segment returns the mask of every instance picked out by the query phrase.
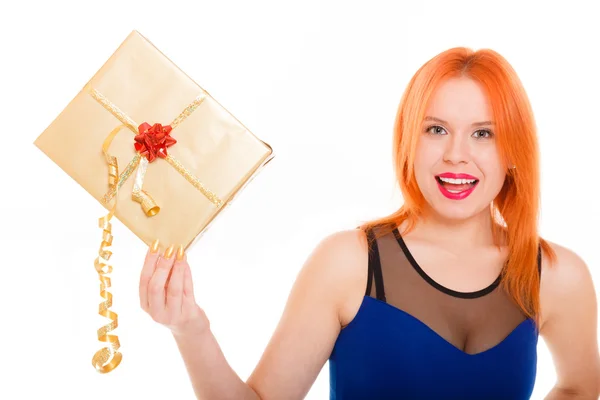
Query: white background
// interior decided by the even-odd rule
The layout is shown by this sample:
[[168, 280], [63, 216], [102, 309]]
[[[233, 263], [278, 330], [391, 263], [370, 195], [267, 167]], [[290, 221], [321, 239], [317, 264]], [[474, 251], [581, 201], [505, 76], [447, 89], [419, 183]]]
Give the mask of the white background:
[[[453, 46], [488, 47], [501, 52], [517, 70], [531, 99], [539, 129], [542, 153], [543, 191], [542, 236], [575, 250], [590, 265], [597, 288], [600, 280], [598, 168], [600, 94], [598, 12], [589, 2], [474, 2], [225, 1], [138, 1], [68, 1], [6, 2], [0, 8], [3, 22], [0, 26], [0, 106], [2, 130], [1, 184], [2, 315], [0, 332], [2, 343], [0, 399], [60, 398], [65, 399], [193, 399], [193, 392], [174, 342], [167, 330], [154, 323], [138, 306], [138, 276], [147, 247], [116, 221], [113, 289], [124, 362], [107, 376], [96, 373], [90, 359], [99, 346], [95, 330], [106, 321], [96, 314], [99, 286], [93, 263], [102, 234], [96, 224], [104, 209], [32, 144], [36, 137], [45, 129], [132, 30], [136, 28], [260, 137], [274, 147], [277, 156], [189, 253], [199, 303], [206, 310], [218, 340], [234, 370], [245, 380], [256, 364], [275, 327], [296, 274], [310, 251], [324, 235], [391, 212], [402, 202], [394, 183], [391, 159], [392, 124], [400, 96], [413, 73], [432, 56]], [[554, 384], [555, 374], [546, 345], [540, 340], [538, 374], [533, 399], [541, 399]], [[326, 365], [307, 398], [328, 398], [328, 370]]]

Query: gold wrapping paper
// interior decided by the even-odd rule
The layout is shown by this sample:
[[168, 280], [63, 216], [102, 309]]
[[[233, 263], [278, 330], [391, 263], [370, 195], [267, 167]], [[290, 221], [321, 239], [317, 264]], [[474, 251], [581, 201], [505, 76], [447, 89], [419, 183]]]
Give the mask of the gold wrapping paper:
[[[112, 244], [109, 220], [112, 214], [149, 246], [157, 238], [163, 248], [171, 244], [182, 244], [186, 250], [194, 244], [219, 214], [274, 156], [272, 148], [249, 131], [246, 127], [137, 31], [133, 31], [100, 69], [42, 134], [35, 141], [35, 145], [105, 207], [109, 215], [100, 220], [103, 236], [101, 250], [95, 264], [102, 284], [101, 293], [105, 300], [100, 307], [100, 314], [114, 320], [98, 332], [99, 340], [113, 343], [112, 350], [105, 350], [93, 363], [106, 362], [112, 354], [118, 354], [117, 366], [120, 359], [118, 339], [105, 334], [117, 326], [116, 315], [108, 310], [113, 297], [106, 290], [111, 280], [104, 275], [112, 270], [108, 262], [111, 252], [105, 249]], [[168, 157], [159, 157], [150, 162], [133, 147], [138, 128], [143, 123], [169, 125], [173, 128], [169, 135], [178, 142], [167, 148]], [[115, 169], [120, 178], [109, 180]], [[119, 166], [109, 165], [112, 156]]]
[[[35, 141], [36, 145], [108, 210], [110, 206], [101, 200], [108, 191], [108, 166], [102, 151], [103, 142], [111, 131], [121, 123], [113, 114], [105, 109], [89, 92], [93, 88], [108, 99], [139, 125], [143, 122], [169, 124], [200, 95], [206, 94], [206, 98], [170, 135], [178, 141], [167, 151], [227, 205], [237, 193], [274, 155], [271, 147], [257, 137], [139, 33], [134, 30], [117, 50], [53, 122]], [[155, 217], [147, 217], [138, 203], [131, 199], [135, 178], [135, 170], [120, 188], [115, 216], [149, 246], [157, 237], [163, 245], [182, 243], [187, 250], [223, 208], [216, 206], [164, 159], [160, 158], [148, 164], [143, 189], [154, 198], [161, 210]], [[124, 128], [114, 138], [109, 152], [118, 159], [120, 174], [135, 156], [134, 133]]]

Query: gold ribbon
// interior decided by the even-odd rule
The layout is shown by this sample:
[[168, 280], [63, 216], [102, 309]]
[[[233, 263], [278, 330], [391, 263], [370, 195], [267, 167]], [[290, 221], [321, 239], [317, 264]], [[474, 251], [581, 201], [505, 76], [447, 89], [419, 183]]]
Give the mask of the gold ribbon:
[[160, 211], [160, 207], [156, 203], [152, 197], [145, 191], [142, 189], [143, 185], [144, 178], [147, 168], [149, 162], [146, 157], [141, 157], [137, 170], [136, 176], [132, 193], [132, 199], [141, 204], [142, 208], [144, 212], [147, 216], [152, 216], [156, 215]]
[[101, 327], [97, 332], [98, 340], [109, 344], [95, 353], [92, 359], [92, 364], [99, 373], [108, 373], [117, 367], [120, 363], [122, 359], [122, 354], [118, 351], [120, 347], [118, 336], [107, 334], [118, 327], [118, 315], [108, 309], [112, 306], [112, 295], [107, 289], [111, 287], [111, 279], [105, 275], [112, 273], [113, 266], [108, 263], [113, 252], [105, 248], [112, 246], [112, 226], [110, 221], [113, 216], [116, 209], [118, 189], [117, 185], [118, 173], [118, 165], [116, 157], [109, 154], [108, 151], [110, 144], [116, 135], [124, 125], [121, 125], [113, 130], [105, 140], [102, 149], [106, 160], [109, 166], [109, 186], [115, 189], [115, 193], [114, 202], [108, 214], [99, 219], [99, 225], [103, 232], [103, 236], [98, 255], [94, 263], [95, 267], [100, 279], [100, 294], [105, 300], [99, 304], [99, 314], [111, 320], [111, 322]]
[[[143, 190], [143, 183], [148, 163], [147, 159], [138, 150], [123, 172], [119, 176], [117, 159], [108, 152], [109, 147], [117, 133], [124, 128], [131, 130], [134, 134], [138, 134], [137, 124], [126, 114], [94, 88], [88, 87], [90, 95], [122, 123], [109, 134], [103, 143], [102, 150], [109, 168], [109, 189], [102, 199], [103, 204], [113, 203], [108, 214], [99, 219], [99, 225], [103, 232], [103, 236], [98, 255], [95, 261], [95, 268], [99, 275], [100, 281], [100, 294], [105, 300], [99, 304], [99, 314], [111, 320], [111, 322], [101, 327], [97, 332], [99, 341], [107, 343], [107, 345], [95, 353], [92, 359], [92, 364], [99, 373], [107, 373], [115, 369], [122, 360], [122, 354], [118, 351], [120, 347], [118, 336], [107, 334], [118, 327], [118, 315], [108, 309], [112, 306], [112, 294], [107, 290], [111, 285], [111, 279], [105, 275], [112, 273], [113, 268], [108, 262], [113, 252], [105, 248], [112, 246], [112, 227], [110, 221], [116, 211], [118, 194], [119, 189], [137, 168], [136, 178], [132, 192], [131, 198], [140, 204], [145, 214], [150, 217], [158, 214], [160, 208], [148, 193]], [[164, 158], [189, 182], [210, 200], [218, 208], [223, 206], [223, 201], [171, 155]], [[206, 98], [207, 94], [203, 92], [175, 118], [170, 125], [173, 129], [186, 119], [202, 102]]]

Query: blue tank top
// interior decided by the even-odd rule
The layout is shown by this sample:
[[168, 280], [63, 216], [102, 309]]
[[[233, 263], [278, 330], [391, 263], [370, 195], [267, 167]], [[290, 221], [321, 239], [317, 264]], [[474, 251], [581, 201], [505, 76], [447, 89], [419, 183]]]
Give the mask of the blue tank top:
[[[440, 285], [425, 273], [411, 254], [396, 227], [392, 233], [376, 239], [372, 232], [367, 232], [370, 244], [367, 289], [358, 312], [352, 321], [340, 332], [329, 359], [330, 385], [330, 400], [372, 399], [376, 400], [399, 399], [458, 399], [462, 400], [529, 399], [533, 390], [536, 374], [538, 332], [534, 321], [525, 316], [499, 285], [500, 275], [490, 286], [475, 292], [457, 292]], [[541, 274], [541, 252], [538, 256], [538, 270]]]

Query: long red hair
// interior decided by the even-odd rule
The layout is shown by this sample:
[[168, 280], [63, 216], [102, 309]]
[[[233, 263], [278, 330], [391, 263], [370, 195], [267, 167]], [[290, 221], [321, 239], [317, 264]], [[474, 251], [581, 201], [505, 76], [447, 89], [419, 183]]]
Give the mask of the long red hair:
[[[494, 241], [499, 247], [503, 241], [508, 246], [509, 256], [502, 274], [502, 284], [509, 294], [525, 315], [539, 322], [540, 307], [539, 296], [540, 289], [537, 265], [538, 245], [552, 261], [554, 254], [549, 244], [538, 235], [538, 218], [540, 206], [540, 175], [538, 143], [535, 123], [530, 103], [520, 80], [511, 65], [498, 53], [489, 49], [475, 50], [459, 47], [442, 52], [424, 64], [411, 79], [402, 97], [395, 120], [393, 143], [393, 158], [396, 175], [405, 203], [391, 215], [362, 224], [360, 228], [364, 230], [375, 228], [374, 232], [378, 237], [389, 233], [401, 224], [406, 222], [405, 234], [412, 230], [424, 209], [426, 202], [416, 182], [413, 167], [416, 148], [428, 103], [437, 87], [446, 79], [463, 76], [474, 80], [480, 84], [489, 98], [495, 123], [495, 133], [500, 155], [507, 169], [507, 177], [501, 190], [490, 206], [491, 216], [495, 222], [493, 232]], [[516, 169], [508, 168], [509, 163], [515, 165]]]

